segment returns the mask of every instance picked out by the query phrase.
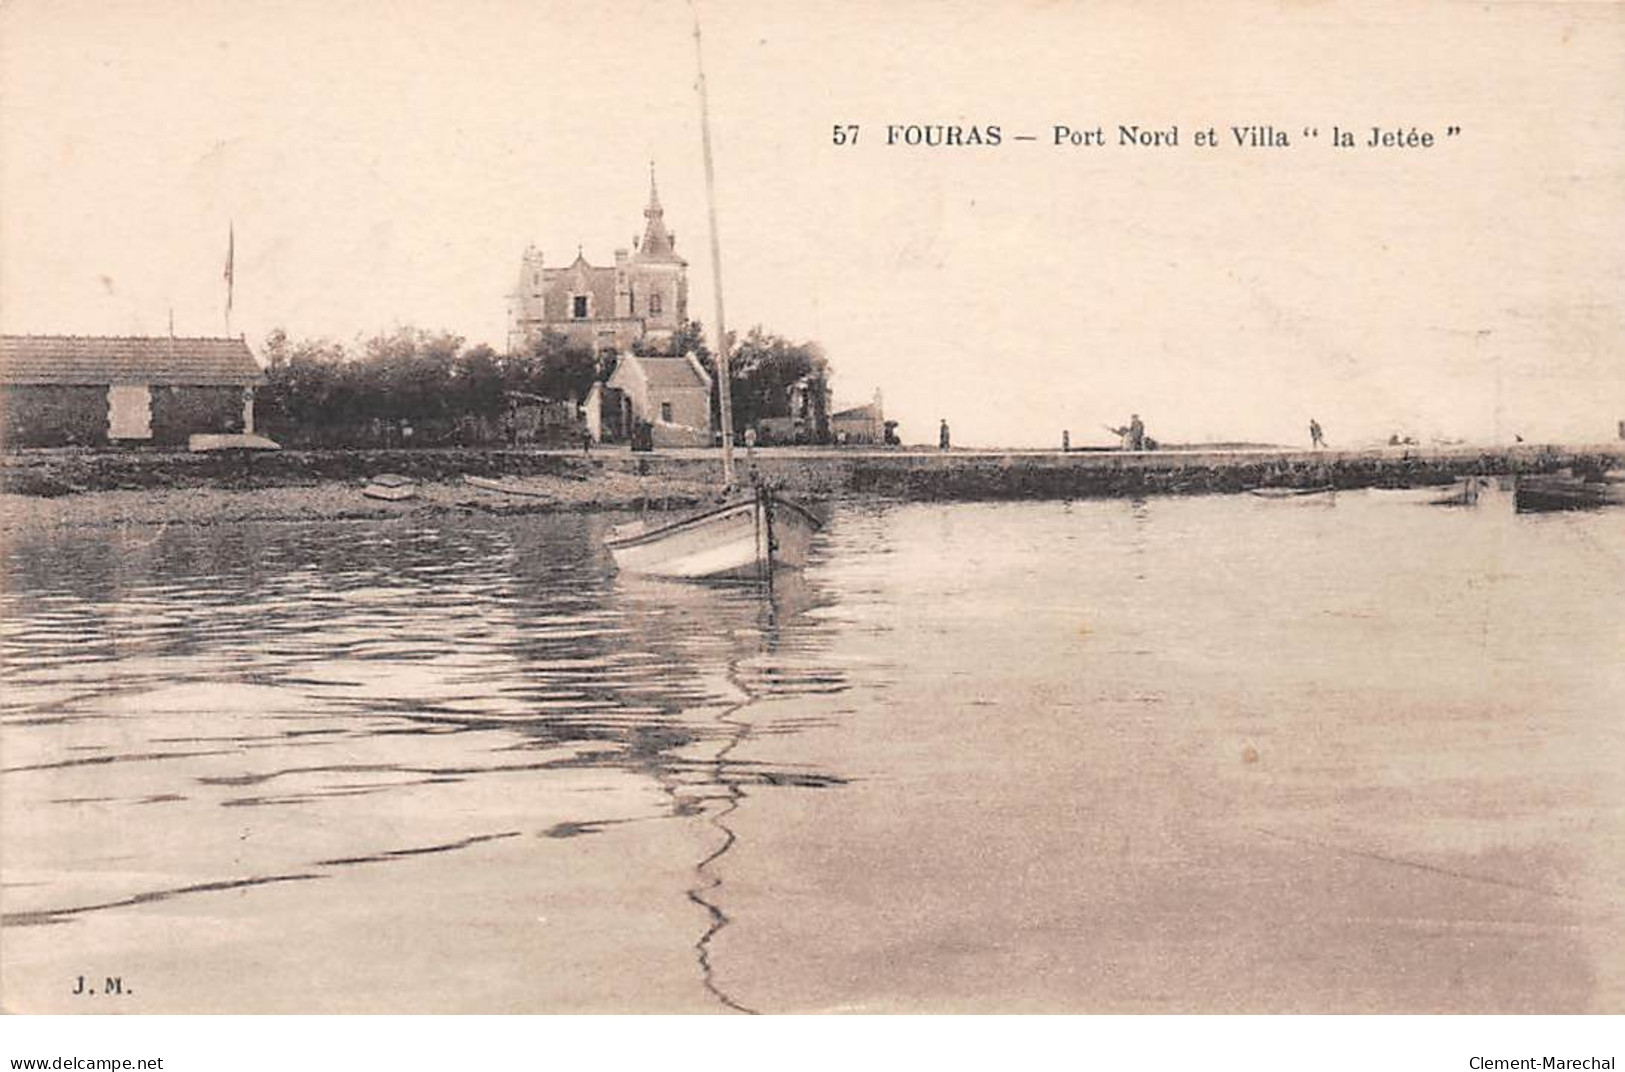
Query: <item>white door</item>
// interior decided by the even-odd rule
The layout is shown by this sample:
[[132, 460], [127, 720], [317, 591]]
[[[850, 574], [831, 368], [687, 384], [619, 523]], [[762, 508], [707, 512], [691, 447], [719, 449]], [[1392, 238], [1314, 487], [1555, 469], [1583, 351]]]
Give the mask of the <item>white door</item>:
[[150, 439], [152, 435], [150, 417], [150, 390], [146, 384], [116, 384], [109, 387], [109, 438], [114, 439]]

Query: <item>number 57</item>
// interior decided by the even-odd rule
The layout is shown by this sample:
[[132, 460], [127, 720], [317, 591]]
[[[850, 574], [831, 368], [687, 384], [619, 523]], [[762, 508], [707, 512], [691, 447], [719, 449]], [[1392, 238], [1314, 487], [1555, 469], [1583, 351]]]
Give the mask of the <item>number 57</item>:
[[850, 144], [856, 145], [858, 141], [859, 129], [859, 124], [836, 124], [833, 128], [833, 144], [840, 146]]

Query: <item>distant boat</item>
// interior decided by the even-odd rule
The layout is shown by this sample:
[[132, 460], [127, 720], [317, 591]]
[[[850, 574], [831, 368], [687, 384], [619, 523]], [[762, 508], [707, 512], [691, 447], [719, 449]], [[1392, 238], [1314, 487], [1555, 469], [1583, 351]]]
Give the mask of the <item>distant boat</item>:
[[1588, 478], [1577, 475], [1570, 471], [1551, 474], [1535, 474], [1518, 476], [1515, 487], [1515, 509], [1520, 512], [1536, 512], [1587, 509], [1610, 505], [1625, 505], [1625, 472], [1613, 470]]
[[679, 579], [769, 580], [775, 568], [801, 568], [806, 562], [813, 534], [822, 526], [815, 516], [799, 505], [762, 488], [753, 497], [732, 499], [709, 508], [657, 523], [638, 521], [614, 528], [604, 542], [619, 568], [632, 573]]
[[1336, 490], [1333, 485], [1323, 485], [1304, 488], [1280, 487], [1257, 487], [1247, 489], [1248, 493], [1261, 498], [1272, 499], [1292, 499], [1312, 496], [1333, 494]]
[[1473, 506], [1477, 504], [1480, 488], [1479, 477], [1470, 477], [1458, 482], [1447, 494], [1429, 500], [1429, 505], [1440, 506]]
[[370, 478], [362, 491], [363, 496], [384, 501], [403, 501], [415, 498], [418, 494], [416, 482], [412, 478], [398, 474], [383, 474]]

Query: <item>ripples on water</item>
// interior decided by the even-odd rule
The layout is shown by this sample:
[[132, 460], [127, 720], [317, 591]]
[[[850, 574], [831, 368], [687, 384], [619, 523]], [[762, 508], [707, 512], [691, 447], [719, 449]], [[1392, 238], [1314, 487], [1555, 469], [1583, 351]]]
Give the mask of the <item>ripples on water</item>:
[[[233, 526], [22, 534], [9, 542], [3, 618], [7, 804], [29, 815], [27, 831], [10, 824], [8, 854], [28, 872], [5, 891], [8, 925], [65, 924], [76, 917], [195, 894], [324, 878], [335, 871], [529, 836], [572, 838], [622, 823], [684, 818], [714, 823], [722, 846], [696, 863], [690, 896], [713, 916], [697, 955], [727, 918], [708, 898], [717, 859], [733, 842], [724, 817], [752, 785], [820, 788], [841, 782], [832, 772], [729, 758], [743, 734], [770, 736], [805, 728], [805, 718], [755, 724], [728, 717], [751, 697], [838, 693], [844, 674], [819, 654], [826, 629], [816, 589], [789, 578], [770, 599], [753, 589], [674, 586], [616, 576], [599, 549], [604, 521], [568, 517], [475, 522]], [[435, 792], [488, 779], [510, 794], [566, 775], [577, 813], [528, 830], [510, 808], [482, 807], [484, 795]], [[610, 791], [625, 774], [658, 785], [658, 795], [596, 812], [594, 790]], [[230, 818], [246, 809], [289, 813], [268, 823]]]
[[[774, 594], [618, 577], [600, 547], [609, 519], [576, 516], [7, 532], [1, 628], [6, 815], [4, 902], [13, 950], [24, 933], [53, 933], [261, 886], [313, 894], [242, 902], [256, 927], [275, 934], [337, 907], [316, 893], [349, 876], [397, 931], [512, 911], [494, 891], [537, 884], [620, 936], [596, 940], [613, 962], [649, 912], [653, 942], [682, 954], [666, 969], [715, 1008], [1407, 1008], [1582, 1008], [1619, 990], [1619, 921], [1619, 751], [1617, 611], [1625, 586], [1618, 515], [1515, 517], [1506, 504], [1432, 511], [1400, 495], [1361, 493], [1318, 504], [1215, 498], [1122, 502], [840, 506], [804, 576], [784, 575]], [[1545, 957], [1561, 996], [1545, 1003], [1472, 959], [1473, 942]], [[487, 909], [390, 888], [414, 860]], [[425, 991], [523, 1009], [528, 976], [479, 992], [467, 978]], [[484, 956], [531, 965], [518, 930], [493, 935]], [[586, 1007], [648, 1008], [660, 1001], [587, 990]], [[1419, 933], [1462, 960], [1453, 969], [1414, 958]], [[364, 967], [411, 959], [394, 947], [348, 953]]]

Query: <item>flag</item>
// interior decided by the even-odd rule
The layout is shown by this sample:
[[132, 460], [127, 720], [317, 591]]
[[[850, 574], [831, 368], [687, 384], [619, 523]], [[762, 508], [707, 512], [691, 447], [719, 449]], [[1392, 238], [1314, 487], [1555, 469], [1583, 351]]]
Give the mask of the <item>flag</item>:
[[227, 299], [226, 308], [229, 314], [232, 306], [234, 283], [234, 221], [228, 227], [228, 248], [223, 277], [227, 285]]

